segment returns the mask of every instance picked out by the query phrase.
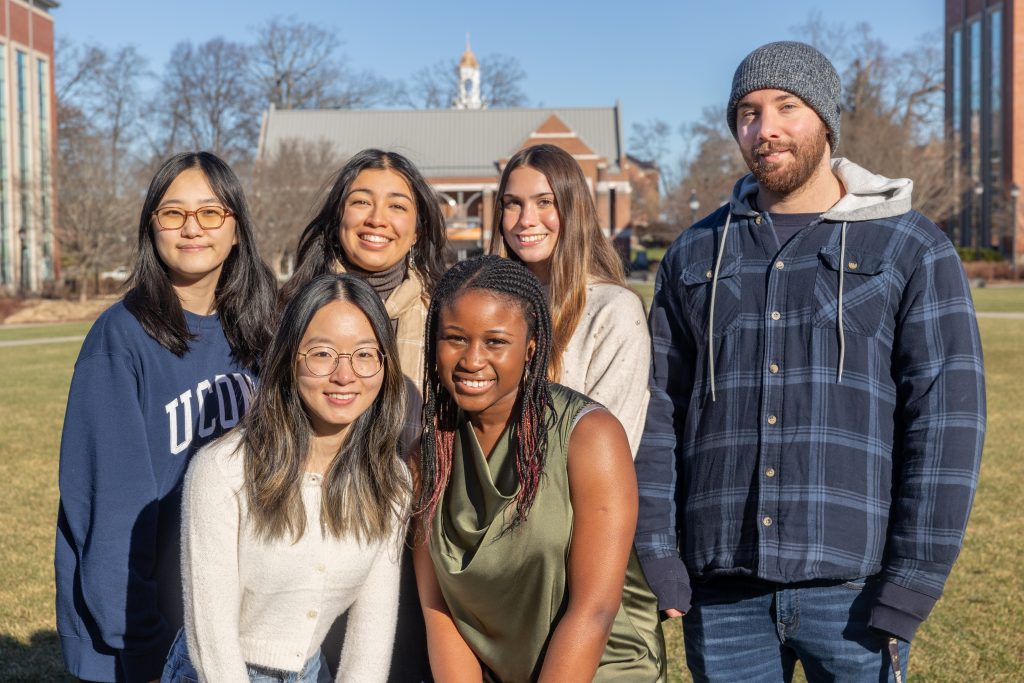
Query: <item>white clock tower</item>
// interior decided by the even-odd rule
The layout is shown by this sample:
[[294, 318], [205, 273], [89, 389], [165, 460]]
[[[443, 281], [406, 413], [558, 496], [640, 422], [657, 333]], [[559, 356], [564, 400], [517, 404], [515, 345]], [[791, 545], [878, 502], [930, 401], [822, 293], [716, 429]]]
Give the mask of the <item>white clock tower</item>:
[[480, 92], [480, 66], [470, 46], [469, 36], [467, 33], [466, 48], [459, 62], [458, 68], [459, 84], [459, 93], [452, 105], [456, 109], [464, 109], [479, 110], [485, 108]]

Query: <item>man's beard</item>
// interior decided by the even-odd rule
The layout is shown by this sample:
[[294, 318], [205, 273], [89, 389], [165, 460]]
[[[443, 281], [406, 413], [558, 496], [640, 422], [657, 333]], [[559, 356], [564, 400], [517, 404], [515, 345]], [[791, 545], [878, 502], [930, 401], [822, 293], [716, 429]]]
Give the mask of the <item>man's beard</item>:
[[[825, 152], [827, 142], [827, 132], [823, 129], [820, 134], [799, 145], [793, 139], [787, 142], [775, 141], [761, 143], [743, 154], [744, 160], [761, 187], [779, 196], [788, 196], [804, 185], [814, 174]], [[788, 150], [794, 159], [788, 164], [766, 162], [761, 155], [779, 150]]]

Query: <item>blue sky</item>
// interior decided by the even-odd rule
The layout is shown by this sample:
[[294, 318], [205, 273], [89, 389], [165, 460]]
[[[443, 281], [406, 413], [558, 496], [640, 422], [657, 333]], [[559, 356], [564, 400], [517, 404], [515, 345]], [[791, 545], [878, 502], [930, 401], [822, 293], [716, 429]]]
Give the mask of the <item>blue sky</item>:
[[827, 9], [826, 19], [849, 26], [868, 21], [876, 36], [898, 51], [911, 47], [923, 33], [941, 34], [943, 3], [938, 0], [861, 0], [854, 2], [673, 0], [588, 1], [438, 2], [397, 0], [355, 3], [345, 0], [306, 0], [287, 2], [264, 0], [181, 0], [154, 2], [135, 0], [65, 0], [54, 12], [57, 33], [78, 42], [97, 42], [111, 47], [134, 43], [149, 60], [151, 69], [161, 71], [177, 41], [190, 39], [197, 44], [218, 35], [238, 41], [248, 40], [253, 28], [274, 15], [290, 15], [336, 29], [344, 42], [341, 48], [355, 69], [370, 69], [387, 78], [404, 79], [422, 66], [461, 55], [467, 30], [478, 56], [497, 51], [517, 58], [527, 74], [524, 89], [532, 104], [547, 106], [606, 106], [621, 101], [627, 137], [632, 123], [661, 118], [674, 126], [698, 119], [704, 107], [725, 103], [733, 70], [747, 52], [768, 41], [800, 38], [793, 31], [816, 9]]

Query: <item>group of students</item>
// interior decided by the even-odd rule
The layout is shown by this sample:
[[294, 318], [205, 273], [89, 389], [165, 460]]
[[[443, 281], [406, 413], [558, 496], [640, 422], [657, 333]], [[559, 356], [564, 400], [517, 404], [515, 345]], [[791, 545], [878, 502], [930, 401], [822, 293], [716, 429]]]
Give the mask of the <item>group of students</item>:
[[300, 236], [295, 273], [280, 291], [256, 249], [251, 217], [238, 178], [222, 160], [204, 151], [167, 159], [153, 178], [141, 211], [136, 258], [126, 295], [96, 321], [84, 343], [72, 378], [60, 454], [60, 504], [55, 552], [58, 630], [66, 667], [86, 681], [314, 681], [326, 679], [331, 626], [346, 615], [336, 679], [358, 682], [466, 678], [497, 681], [660, 680], [666, 667], [656, 604], [633, 549], [638, 503], [634, 461], [649, 397], [650, 342], [641, 300], [625, 286], [622, 263], [602, 234], [585, 176], [571, 154], [547, 144], [517, 152], [503, 170], [496, 196], [491, 254], [446, 267], [444, 218], [432, 191], [415, 166], [399, 154], [371, 149], [356, 154], [342, 167], [316, 215]]
[[252, 224], [238, 180], [224, 163], [206, 152], [175, 156], [156, 173], [141, 211], [136, 261], [126, 296], [99, 318], [86, 339], [73, 376], [62, 443], [56, 561], [58, 630], [68, 671], [88, 681], [317, 681], [330, 678], [328, 660], [342, 681], [662, 681], [667, 670], [659, 616], [682, 619], [687, 665], [695, 682], [791, 681], [798, 661], [809, 681], [903, 681], [911, 640], [939, 597], [961, 546], [977, 483], [985, 428], [984, 368], [979, 332], [963, 268], [946, 234], [912, 207], [912, 180], [885, 178], [840, 157], [840, 74], [811, 45], [783, 40], [754, 49], [735, 71], [725, 118], [751, 173], [738, 180], [729, 201], [677, 237], [658, 270], [649, 320], [600, 228], [587, 180], [571, 155], [548, 144], [521, 149], [505, 165], [496, 194], [490, 255], [446, 266], [444, 221], [431, 190], [415, 167], [398, 154], [367, 150], [350, 158], [298, 243], [296, 272], [279, 293], [255, 249]]

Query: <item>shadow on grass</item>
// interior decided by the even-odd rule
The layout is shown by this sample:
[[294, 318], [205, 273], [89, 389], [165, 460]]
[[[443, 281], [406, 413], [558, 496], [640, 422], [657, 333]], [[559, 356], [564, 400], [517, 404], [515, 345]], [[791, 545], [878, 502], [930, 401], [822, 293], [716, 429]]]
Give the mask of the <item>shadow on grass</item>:
[[69, 675], [64, 670], [57, 633], [52, 629], [33, 633], [28, 644], [7, 634], [0, 635], [0, 681], [48, 682], [53, 681], [65, 682], [76, 680]]

